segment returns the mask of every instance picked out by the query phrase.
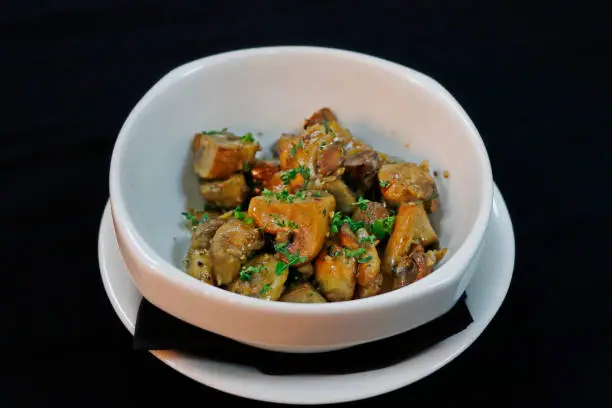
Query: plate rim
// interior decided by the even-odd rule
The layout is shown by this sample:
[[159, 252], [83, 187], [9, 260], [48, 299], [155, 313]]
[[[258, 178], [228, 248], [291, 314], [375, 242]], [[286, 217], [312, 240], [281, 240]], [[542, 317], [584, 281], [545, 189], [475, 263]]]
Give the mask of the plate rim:
[[[181, 374], [201, 384], [235, 396], [266, 402], [303, 405], [341, 403], [366, 399], [387, 393], [407, 386], [427, 377], [452, 361], [461, 354], [479, 338], [499, 311], [506, 297], [513, 277], [515, 261], [515, 237], [510, 215], [507, 206], [498, 186], [494, 183], [494, 190], [493, 209], [489, 223], [493, 222], [494, 216], [506, 225], [500, 229], [506, 236], [507, 247], [509, 263], [505, 268], [507, 276], [504, 280], [504, 285], [498, 295], [494, 305], [478, 322], [473, 323], [472, 327], [456, 335], [463, 333], [464, 338], [445, 359], [441, 359], [421, 370], [415, 375], [410, 375], [408, 379], [383, 385], [373, 388], [360, 389], [356, 395], [354, 391], [346, 393], [344, 397], [320, 398], [313, 398], [307, 401], [277, 397], [273, 395], [256, 395], [252, 392], [246, 391], [240, 392], [216, 381], [210, 376], [205, 375], [190, 363], [190, 360], [206, 360], [183, 353], [171, 350], [150, 350], [151, 354]], [[108, 248], [108, 238], [105, 223], [110, 223], [111, 232], [114, 237], [114, 232], [110, 216], [109, 201], [107, 200], [100, 223], [98, 239], [98, 259], [101, 276], [106, 294], [115, 312], [132, 337], [136, 328], [124, 308], [112, 286], [108, 274], [109, 266], [104, 254], [113, 248]], [[337, 379], [358, 376], [377, 371], [384, 371], [402, 364], [405, 360], [387, 368], [359, 373], [330, 376]], [[308, 376], [314, 378], [327, 377], [323, 375], [312, 375]], [[278, 380], [278, 376], [270, 376], [270, 380]], [[209, 364], [224, 364], [208, 360]], [[117, 254], [122, 259], [120, 252], [117, 247]], [[248, 377], [241, 380], [248, 381]]]

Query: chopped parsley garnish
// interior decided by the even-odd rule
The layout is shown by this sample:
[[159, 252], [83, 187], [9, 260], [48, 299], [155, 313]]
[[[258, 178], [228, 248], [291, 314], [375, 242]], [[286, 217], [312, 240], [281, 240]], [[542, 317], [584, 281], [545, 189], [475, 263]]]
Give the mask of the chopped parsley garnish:
[[349, 217], [344, 215], [339, 212], [335, 212], [332, 218], [330, 226], [330, 231], [333, 233], [338, 233], [341, 227], [344, 223], [348, 223], [351, 231], [355, 232], [361, 228], [365, 228], [365, 223], [362, 221], [356, 221]]
[[344, 254], [346, 258], [348, 258], [352, 257], [356, 258], [358, 263], [365, 263], [369, 261], [374, 257], [372, 256], [364, 256], [366, 252], [366, 248], [358, 248], [353, 250], [347, 249], [349, 248], [344, 248]]
[[331, 130], [330, 125], [329, 127], [329, 123], [328, 121], [324, 121], [323, 123], [322, 121], [322, 125], [323, 125], [325, 129], [325, 133], [328, 134]]
[[298, 229], [299, 225], [296, 223], [290, 220], [288, 221], [280, 219], [280, 217], [279, 216], [275, 214], [271, 214], [272, 218], [274, 218], [274, 223], [279, 226], [282, 227], [287, 227], [290, 229]]
[[388, 181], [379, 180], [379, 183], [382, 188], [385, 188], [389, 186], [390, 182]]
[[360, 237], [360, 240], [358, 240], [362, 243], [368, 243], [373, 244], [376, 240], [377, 239], [375, 235], [370, 235], [366, 237], [364, 236]]
[[373, 257], [371, 256], [367, 256], [363, 258], [357, 260], [358, 263], [366, 263], [370, 261]]
[[181, 212], [184, 217], [186, 221], [190, 221], [191, 223], [193, 228], [194, 228], [200, 223], [202, 223], [206, 221], [209, 217], [209, 215], [205, 213], [199, 219], [194, 215], [189, 212]]
[[304, 262], [308, 258], [299, 256], [299, 249], [295, 254], [291, 253], [286, 247], [287, 243], [275, 244], [275, 250], [279, 253], [285, 256], [287, 260], [286, 262], [278, 261], [275, 267], [275, 273], [280, 276], [286, 270], [292, 265]]
[[236, 207], [236, 208], [233, 212], [233, 217], [246, 223], [247, 224], [251, 224], [254, 222], [253, 218], [248, 217], [246, 213], [240, 210], [240, 207]]
[[282, 201], [289, 202], [289, 203], [293, 202], [294, 197], [286, 190], [283, 190], [276, 194], [276, 198], [280, 201]]
[[306, 185], [309, 182], [310, 178], [310, 171], [308, 168], [301, 165], [297, 167], [297, 169], [304, 179]]
[[289, 170], [283, 173], [280, 178], [283, 184], [286, 185], [290, 184], [291, 180], [292, 180], [296, 177], [297, 173], [298, 172], [294, 169], [290, 170]]
[[275, 193], [272, 191], [265, 188], [264, 188], [262, 192], [262, 196], [265, 197], [266, 202], [269, 204], [271, 201], [271, 199], [275, 197]]
[[251, 132], [247, 132], [245, 135], [241, 136], [241, 142], [246, 143], [251, 143], [255, 142], [255, 140]]
[[201, 133], [205, 135], [212, 135], [221, 134], [227, 132], [228, 128], [227, 127], [220, 130], [216, 130], [202, 131]]
[[284, 172], [281, 176], [281, 180], [284, 185], [289, 185], [292, 180], [296, 178], [298, 174], [301, 174], [304, 180], [304, 184], [308, 183], [310, 179], [310, 170], [306, 167], [301, 165], [296, 168], [291, 169]]
[[312, 190], [312, 195], [316, 197], [321, 197], [324, 195], [319, 191], [314, 190], [313, 192]]
[[262, 295], [266, 293], [266, 292], [270, 290], [271, 285], [270, 283], [266, 283], [262, 288], [260, 292], [260, 295]]
[[330, 229], [332, 233], [338, 233], [340, 228], [344, 222], [343, 215], [339, 212], [335, 212], [333, 215], [330, 226]]
[[367, 204], [371, 202], [370, 200], [364, 199], [361, 195], [356, 202], [351, 205], [358, 205], [361, 210], [365, 211], [367, 208]]
[[286, 248], [287, 245], [289, 245], [285, 242], [281, 243], [279, 243], [274, 246], [277, 251], [281, 249]]
[[296, 156], [298, 148], [302, 150], [304, 146], [300, 140], [297, 144], [292, 144], [290, 155], [291, 155], [291, 158], [293, 158]]
[[344, 253], [346, 257], [360, 257], [366, 253], [366, 249], [364, 248], [358, 248], [353, 250], [347, 249], [349, 248], [344, 248]]
[[320, 150], [322, 151], [324, 150], [326, 146], [326, 142], [324, 140], [320, 145]]
[[378, 238], [383, 239], [386, 235], [390, 235], [393, 230], [394, 225], [396, 217], [394, 216], [388, 216], [390, 217], [381, 218], [376, 220], [370, 225], [370, 229], [371, 233], [375, 234]]
[[363, 228], [366, 226], [365, 222], [361, 221], [355, 221], [351, 218], [347, 216], [345, 219], [345, 222], [349, 224], [351, 231], [355, 232], [361, 228]]
[[193, 226], [197, 226], [199, 223], [199, 221], [196, 216], [188, 212], [182, 212], [182, 214], [187, 221], [191, 221], [192, 225]]
[[184, 261], [184, 265], [187, 270], [190, 266], [190, 260], [189, 258], [185, 258]]
[[240, 272], [239, 279], [243, 281], [249, 281], [251, 280], [254, 273], [258, 273], [265, 269], [263, 265], [260, 265], [256, 267], [253, 266], [243, 267]]
[[276, 193], [267, 189], [262, 190], [262, 195], [267, 198], [268, 202], [271, 198], [275, 198], [281, 201], [291, 203], [296, 199], [305, 199], [306, 195], [304, 191], [300, 190], [294, 194], [290, 194], [287, 190], [281, 190], [280, 192]]
[[249, 163], [248, 162], [244, 162], [242, 166], [243, 171], [248, 172], [250, 169]]

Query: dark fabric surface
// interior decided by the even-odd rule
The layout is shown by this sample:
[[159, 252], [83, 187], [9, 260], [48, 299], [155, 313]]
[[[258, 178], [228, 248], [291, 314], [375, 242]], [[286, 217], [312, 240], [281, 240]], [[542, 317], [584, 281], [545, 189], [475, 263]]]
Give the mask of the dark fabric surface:
[[290, 44], [334, 46], [369, 53], [413, 67], [439, 80], [460, 102], [478, 127], [490, 154], [494, 176], [506, 200], [513, 220], [517, 244], [515, 275], [503, 307], [482, 336], [451, 364], [413, 385], [373, 399], [348, 405], [457, 406], [610, 406], [609, 382], [612, 369], [612, 280], [606, 255], [610, 242], [610, 149], [612, 105], [610, 101], [610, 15], [594, 2], [437, 1], [315, 2], [143, 2], [93, 1], [3, 2], [0, 26], [3, 107], [1, 111], [2, 248], [3, 268], [1, 289], [0, 346], [5, 354], [0, 367], [0, 406], [113, 406], [124, 401], [143, 406], [173, 406], [183, 399], [196, 406], [220, 406], [236, 402], [258, 406], [265, 405], [221, 393], [187, 379], [147, 354], [132, 350], [132, 338], [115, 315], [102, 287], [97, 264], [97, 233], [108, 190], [108, 165], [116, 134], [133, 105], [151, 85], [172, 68], [190, 60], [222, 51], [253, 46]]
[[317, 353], [287, 353], [264, 350], [240, 343], [201, 329], [172, 316], [155, 306], [145, 299], [141, 301], [136, 322], [133, 346], [135, 350], [143, 351], [152, 350], [173, 350], [185, 352], [212, 360], [252, 367], [265, 374], [272, 375], [307, 374], [320, 374], [339, 375], [364, 372], [384, 368], [405, 360], [466, 329], [473, 321], [465, 300], [467, 296], [463, 294], [454, 306], [443, 315], [418, 327], [392, 337], [336, 351]]

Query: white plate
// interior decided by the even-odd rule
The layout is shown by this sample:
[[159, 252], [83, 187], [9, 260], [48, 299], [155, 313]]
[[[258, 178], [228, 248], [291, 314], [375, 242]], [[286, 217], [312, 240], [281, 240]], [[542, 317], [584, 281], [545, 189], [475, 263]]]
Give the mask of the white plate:
[[[514, 267], [515, 245], [512, 225], [506, 205], [496, 186], [494, 197], [493, 209], [486, 236], [480, 263], [467, 289], [467, 303], [474, 320], [468, 328], [419, 354], [387, 368], [361, 373], [342, 375], [304, 375], [268, 376], [248, 367], [218, 362], [173, 351], [151, 351], [155, 356], [182, 374], [210, 387], [239, 396], [263, 401], [296, 404], [313, 404], [336, 403], [363, 399], [392, 391], [410, 384], [434, 372], [451, 361], [466, 349], [484, 330], [499, 309], [508, 290]], [[133, 334], [138, 308], [142, 297], [134, 285], [119, 252], [112, 224], [110, 208], [108, 202], [102, 218], [99, 237], [99, 260], [102, 278], [108, 296], [117, 314], [129, 331]]]

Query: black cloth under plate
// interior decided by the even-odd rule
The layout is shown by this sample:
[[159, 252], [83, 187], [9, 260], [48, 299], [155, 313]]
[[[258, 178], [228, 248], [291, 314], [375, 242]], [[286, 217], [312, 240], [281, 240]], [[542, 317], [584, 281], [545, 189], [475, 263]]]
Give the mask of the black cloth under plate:
[[467, 295], [463, 294], [453, 307], [445, 314], [421, 326], [392, 337], [336, 351], [317, 353], [290, 353], [269, 351], [250, 346], [204, 330], [183, 321], [161, 310], [143, 298], [140, 305], [136, 323], [133, 346], [137, 350], [171, 350], [181, 351], [218, 361], [250, 366], [266, 374], [273, 375], [302, 374], [346, 374], [380, 369], [402, 361], [420, 352], [465, 329], [473, 320], [465, 301]]

